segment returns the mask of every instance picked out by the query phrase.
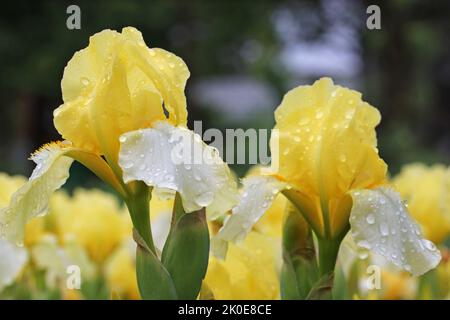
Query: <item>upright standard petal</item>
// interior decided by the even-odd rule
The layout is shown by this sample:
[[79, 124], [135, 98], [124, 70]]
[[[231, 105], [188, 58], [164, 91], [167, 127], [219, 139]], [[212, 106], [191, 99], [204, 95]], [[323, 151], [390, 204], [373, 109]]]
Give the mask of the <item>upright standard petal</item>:
[[60, 143], [52, 143], [45, 146], [32, 155], [31, 159], [37, 164], [28, 182], [21, 187], [12, 195], [10, 203], [7, 207], [0, 209], [0, 236], [18, 244], [23, 244], [25, 226], [29, 220], [36, 216], [45, 215], [48, 210], [49, 199], [51, 194], [65, 183], [69, 175], [69, 169], [74, 160], [64, 155], [71, 149]]
[[353, 204], [350, 221], [351, 225], [352, 236], [358, 246], [368, 249], [384, 257], [397, 266], [411, 273], [416, 276], [421, 275], [437, 266], [441, 258], [440, 252], [431, 241], [424, 239], [420, 228], [417, 224], [409, 215], [398, 193], [386, 187], [380, 187], [373, 190], [360, 190], [352, 192]]
[[54, 111], [54, 125], [63, 137], [73, 142], [77, 147], [104, 154], [109, 161], [116, 162], [119, 148], [118, 138], [122, 134], [129, 131], [150, 127], [154, 121], [166, 119], [165, 109], [168, 113], [169, 121], [177, 125], [186, 125], [187, 114], [184, 87], [190, 73], [181, 58], [160, 49], [149, 49], [143, 40], [141, 33], [136, 29], [129, 27], [123, 29], [121, 33], [110, 30], [105, 30], [91, 37], [88, 47], [76, 53], [65, 69], [62, 86], [64, 104]]
[[125, 182], [138, 180], [143, 181], [148, 185], [160, 190], [167, 190], [179, 192], [182, 198], [184, 208], [186, 212], [192, 212], [206, 206], [209, 215], [216, 216], [224, 213], [233, 207], [237, 201], [237, 186], [228, 167], [221, 159], [216, 149], [206, 145], [197, 134], [183, 127], [175, 127], [166, 122], [159, 122], [152, 128], [139, 130], [126, 133], [120, 137], [121, 145], [119, 157], [119, 163], [123, 171], [123, 178]]
[[332, 237], [343, 231], [348, 223], [349, 211], [347, 192], [353, 189], [373, 188], [385, 180], [386, 164], [379, 156], [376, 146], [376, 136], [374, 128], [380, 121], [379, 111], [361, 99], [361, 93], [335, 85], [330, 78], [322, 78], [310, 86], [300, 86], [288, 92], [275, 112], [276, 125], [274, 129], [278, 130], [278, 134], [271, 139], [271, 149], [280, 151], [272, 157], [278, 157], [277, 174], [294, 187], [300, 198], [299, 201], [304, 202], [303, 207], [311, 209], [306, 214], [322, 228], [320, 232]]

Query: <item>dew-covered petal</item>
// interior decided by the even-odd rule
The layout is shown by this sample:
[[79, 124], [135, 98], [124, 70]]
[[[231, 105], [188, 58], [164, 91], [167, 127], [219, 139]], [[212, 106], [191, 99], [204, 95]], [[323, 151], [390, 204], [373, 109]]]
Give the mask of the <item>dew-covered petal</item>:
[[162, 191], [167, 190], [171, 192], [176, 191], [180, 193], [185, 211], [190, 212], [206, 207], [209, 215], [215, 216], [227, 212], [238, 202], [238, 193], [236, 183], [228, 167], [221, 159], [216, 149], [206, 145], [197, 134], [183, 127], [175, 127], [167, 122], [157, 122], [153, 128], [139, 130], [123, 134], [120, 138], [121, 146], [119, 157], [119, 164], [123, 171], [123, 178], [125, 182], [139, 180]]
[[169, 120], [177, 125], [185, 125], [187, 120], [186, 102], [184, 88], [189, 75], [189, 71], [182, 59], [171, 53], [161, 49], [150, 49], [144, 41], [141, 33], [136, 28], [126, 27], [120, 32], [104, 30], [92, 36], [87, 47], [75, 53], [65, 68], [61, 86], [64, 103], [54, 113], [55, 127], [64, 138], [73, 142], [75, 146], [91, 151], [104, 154], [108, 161], [116, 163], [119, 146], [118, 137], [125, 132], [150, 127], [154, 121], [166, 119], [165, 111], [167, 111]]
[[5, 287], [13, 283], [13, 282], [20, 273], [22, 269], [25, 265], [28, 259], [27, 251], [23, 248], [19, 247], [4, 239], [0, 239], [0, 291]]
[[219, 240], [227, 241], [231, 241], [235, 242], [244, 239], [251, 230], [253, 226], [269, 208], [279, 192], [288, 187], [285, 183], [278, 180], [274, 177], [270, 176], [251, 176], [243, 179], [243, 187], [238, 205], [232, 209], [232, 213], [226, 221], [215, 237], [217, 239], [211, 243], [221, 250], [215, 250], [219, 255], [223, 255], [225, 248], [223, 243]]
[[403, 202], [398, 193], [386, 187], [380, 187], [373, 190], [358, 190], [351, 193], [353, 200], [353, 206], [350, 219], [352, 236], [358, 246], [364, 248], [368, 249], [382, 256], [397, 266], [411, 273], [415, 276], [421, 275], [437, 266], [441, 258], [440, 252], [431, 241], [423, 238], [422, 233], [419, 226], [410, 216]]
[[69, 175], [69, 170], [73, 160], [66, 156], [67, 151], [71, 149], [60, 143], [54, 143], [45, 146], [32, 155], [31, 159], [37, 164], [29, 180], [14, 193], [11, 197], [10, 203], [7, 207], [0, 209], [0, 236], [5, 238], [14, 243], [23, 244], [25, 226], [29, 220], [36, 216], [45, 215], [48, 209], [50, 195], [65, 183]]
[[372, 188], [384, 182], [387, 166], [378, 154], [375, 128], [380, 121], [381, 117], [377, 109], [362, 100], [361, 93], [334, 84], [330, 78], [321, 78], [312, 85], [297, 87], [288, 92], [275, 112], [276, 125], [274, 129], [278, 133], [271, 136], [272, 163], [277, 164], [276, 173], [296, 189], [304, 207], [318, 208], [311, 212], [304, 212], [311, 220], [320, 221], [324, 205], [327, 205], [328, 218], [332, 236], [340, 234], [345, 228], [348, 222], [349, 212], [341, 203], [349, 190]]

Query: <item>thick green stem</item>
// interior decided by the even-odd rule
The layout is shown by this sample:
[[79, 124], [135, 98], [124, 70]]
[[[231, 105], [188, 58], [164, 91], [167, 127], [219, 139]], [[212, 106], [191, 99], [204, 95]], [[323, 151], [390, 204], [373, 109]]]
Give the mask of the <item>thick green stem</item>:
[[130, 213], [134, 228], [136, 229], [140, 236], [146, 243], [148, 247], [152, 252], [156, 254], [155, 246], [154, 246], [151, 228], [150, 219], [149, 204], [151, 196], [150, 189], [142, 182], [137, 182], [133, 192], [130, 197], [126, 202], [128, 208]]
[[334, 272], [335, 267], [338, 253], [341, 241], [340, 239], [334, 239], [318, 238], [319, 256], [319, 272], [321, 277], [327, 274]]

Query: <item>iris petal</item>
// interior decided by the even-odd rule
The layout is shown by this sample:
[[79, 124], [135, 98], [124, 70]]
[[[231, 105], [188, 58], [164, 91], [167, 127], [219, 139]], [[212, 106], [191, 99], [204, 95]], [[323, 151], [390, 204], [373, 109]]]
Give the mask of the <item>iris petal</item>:
[[350, 219], [352, 235], [357, 245], [370, 250], [382, 256], [392, 263], [416, 276], [420, 275], [432, 269], [437, 266], [441, 258], [440, 252], [431, 241], [423, 238], [422, 233], [419, 226], [410, 216], [405, 206], [398, 193], [386, 187], [380, 187], [373, 190], [358, 190], [351, 193], [353, 200], [353, 206]]

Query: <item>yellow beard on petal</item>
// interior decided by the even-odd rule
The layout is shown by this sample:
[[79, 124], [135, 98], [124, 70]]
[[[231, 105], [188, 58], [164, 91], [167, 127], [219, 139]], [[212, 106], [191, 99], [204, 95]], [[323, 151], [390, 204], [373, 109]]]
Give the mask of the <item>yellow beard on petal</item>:
[[274, 129], [278, 130], [278, 141], [271, 141], [272, 151], [278, 143], [279, 149], [278, 160], [277, 175], [294, 187], [293, 197], [297, 197], [309, 219], [316, 222], [318, 231], [332, 237], [337, 235], [346, 228], [351, 207], [351, 201], [347, 194], [351, 189], [371, 188], [384, 183], [387, 167], [378, 154], [375, 127], [381, 121], [378, 110], [361, 100], [361, 93], [335, 85], [330, 78], [322, 78], [310, 86], [300, 86], [288, 92], [275, 112], [276, 125]]

